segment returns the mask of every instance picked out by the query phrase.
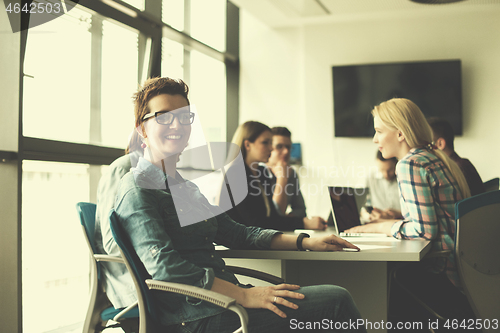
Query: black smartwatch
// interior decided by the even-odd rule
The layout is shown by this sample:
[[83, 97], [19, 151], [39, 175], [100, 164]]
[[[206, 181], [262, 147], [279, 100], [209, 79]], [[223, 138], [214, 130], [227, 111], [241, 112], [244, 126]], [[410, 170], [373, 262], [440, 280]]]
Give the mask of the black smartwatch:
[[308, 238], [311, 236], [308, 234], [304, 233], [300, 233], [297, 238], [296, 244], [299, 251], [305, 251], [307, 250], [302, 247], [303, 238]]

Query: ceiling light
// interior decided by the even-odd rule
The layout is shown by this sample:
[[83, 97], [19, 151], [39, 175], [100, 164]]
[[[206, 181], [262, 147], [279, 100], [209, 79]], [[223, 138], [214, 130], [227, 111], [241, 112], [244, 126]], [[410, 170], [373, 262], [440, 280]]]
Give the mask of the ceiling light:
[[410, 0], [410, 1], [422, 4], [442, 4], [453, 3], [463, 1], [465, 0]]

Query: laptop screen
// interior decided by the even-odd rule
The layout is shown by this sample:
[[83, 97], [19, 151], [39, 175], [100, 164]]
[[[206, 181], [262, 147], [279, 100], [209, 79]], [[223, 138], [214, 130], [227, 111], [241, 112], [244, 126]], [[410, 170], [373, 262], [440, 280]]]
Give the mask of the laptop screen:
[[333, 214], [334, 224], [338, 233], [343, 232], [346, 230], [355, 226], [361, 225], [360, 220], [359, 211], [357, 205], [357, 196], [365, 196], [363, 189], [355, 189], [348, 187], [329, 187], [329, 191]]

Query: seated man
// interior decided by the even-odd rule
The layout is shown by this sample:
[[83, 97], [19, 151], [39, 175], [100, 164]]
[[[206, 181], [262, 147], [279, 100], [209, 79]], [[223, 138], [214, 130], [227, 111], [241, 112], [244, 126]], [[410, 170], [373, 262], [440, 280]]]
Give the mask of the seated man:
[[374, 221], [380, 219], [393, 219], [402, 218], [400, 204], [400, 197], [397, 180], [396, 179], [395, 169], [397, 162], [396, 158], [385, 159], [382, 155], [380, 151], [377, 151], [376, 162], [378, 172], [370, 174], [367, 180], [367, 187], [369, 190], [365, 207], [361, 213], [362, 220]]
[[433, 138], [434, 144], [455, 162], [461, 169], [468, 184], [472, 196], [485, 192], [485, 190], [483, 182], [477, 171], [471, 162], [467, 159], [462, 158], [454, 151], [454, 133], [450, 123], [443, 119], [434, 117], [427, 120], [433, 131]]
[[297, 174], [293, 168], [289, 166], [291, 146], [291, 132], [285, 127], [275, 127], [271, 129], [273, 135], [272, 142], [273, 150], [266, 166], [273, 172], [270, 173], [271, 185], [273, 189], [273, 201], [278, 212], [282, 215], [286, 215], [287, 207], [292, 208], [288, 215], [300, 217], [306, 217], [306, 209], [303, 197], [300, 189], [299, 180]]

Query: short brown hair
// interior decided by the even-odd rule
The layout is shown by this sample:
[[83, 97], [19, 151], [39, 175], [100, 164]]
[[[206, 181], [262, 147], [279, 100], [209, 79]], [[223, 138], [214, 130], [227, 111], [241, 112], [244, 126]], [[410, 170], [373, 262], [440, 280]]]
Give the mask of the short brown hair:
[[442, 137], [446, 142], [446, 146], [454, 151], [454, 133], [453, 128], [449, 122], [444, 119], [436, 117], [428, 118], [428, 122], [431, 127], [433, 131], [433, 137], [434, 141]]
[[125, 150], [125, 154], [128, 154], [136, 151], [143, 155], [143, 149], [141, 145], [142, 143], [141, 137], [135, 129], [131, 132], [131, 134], [129, 138], [129, 143], [126, 148]]
[[135, 125], [136, 127], [142, 124], [143, 117], [149, 113], [148, 103], [153, 97], [164, 94], [173, 95], [182, 95], [186, 100], [189, 105], [188, 93], [189, 89], [186, 83], [180, 79], [174, 79], [166, 77], [158, 77], [147, 79], [133, 96], [134, 105]]
[[271, 130], [273, 136], [276, 135], [284, 136], [290, 138], [291, 138], [291, 132], [285, 127], [273, 127]]

